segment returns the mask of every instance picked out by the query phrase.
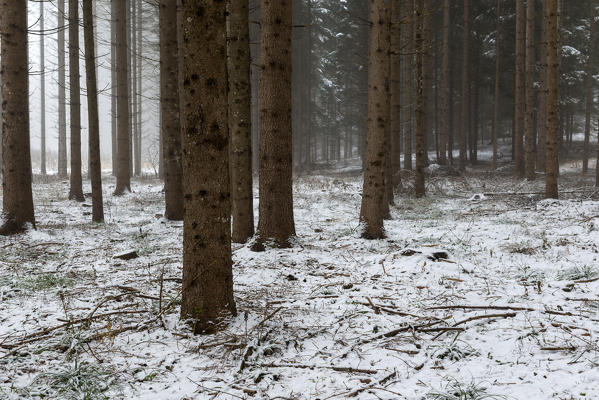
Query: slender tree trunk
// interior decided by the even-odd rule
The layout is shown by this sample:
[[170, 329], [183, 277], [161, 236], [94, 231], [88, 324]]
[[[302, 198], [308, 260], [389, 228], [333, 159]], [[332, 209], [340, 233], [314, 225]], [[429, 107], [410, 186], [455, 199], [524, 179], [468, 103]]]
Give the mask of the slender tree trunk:
[[177, 25], [177, 5], [171, 0], [161, 0], [159, 6], [160, 34], [160, 47], [161, 67], [160, 72], [161, 84], [160, 91], [162, 152], [163, 156], [165, 188], [165, 217], [170, 220], [182, 220], [184, 215], [182, 150], [181, 145], [182, 136], [180, 123], [179, 98], [179, 77], [178, 38], [177, 30], [172, 28]]
[[546, 106], [547, 96], [547, 43], [546, 32], [545, 13], [546, 3], [542, 1], [542, 9], [543, 11], [541, 27], [540, 54], [541, 61], [539, 68], [539, 83], [540, 89], [539, 94], [537, 122], [537, 155], [536, 168], [540, 171], [545, 171], [545, 165], [546, 157], [545, 153], [546, 139], [547, 104]]
[[362, 237], [369, 239], [379, 239], [385, 237], [383, 222], [384, 215], [382, 206], [385, 201], [385, 154], [387, 150], [385, 146], [385, 132], [388, 120], [388, 86], [386, 81], [389, 73], [388, 48], [385, 47], [385, 37], [388, 33], [388, 16], [385, 0], [372, 0], [370, 6], [370, 28], [368, 110], [368, 129], [366, 143], [364, 170], [364, 178], [360, 216], [360, 220], [364, 226]]
[[130, 82], [130, 125], [132, 164], [132, 172], [134, 176], [140, 176], [141, 171], [138, 168], [138, 161], [139, 157], [138, 150], [138, 110], [137, 103], [138, 99], [137, 92], [137, 64], [138, 60], [137, 53], [137, 43], [138, 39], [137, 34], [137, 8], [136, 4], [137, 0], [129, 0], [130, 6], [130, 15], [129, 19], [130, 39], [129, 55], [130, 57], [130, 69], [129, 74]]
[[407, 0], [408, 6], [404, 8], [407, 11], [405, 16], [408, 21], [406, 29], [406, 38], [408, 53], [406, 57], [407, 61], [406, 66], [406, 85], [403, 90], [407, 93], [406, 100], [407, 107], [406, 130], [404, 134], [404, 169], [408, 170], [412, 170], [412, 147], [413, 123], [412, 112], [414, 108], [414, 85], [413, 80], [414, 58], [415, 49], [414, 46], [414, 31], [415, 27], [414, 18], [414, 7], [413, 0]]
[[588, 168], [588, 161], [590, 149], [591, 114], [594, 104], [594, 80], [593, 75], [595, 70], [593, 48], [595, 37], [594, 33], [595, 29], [595, 23], [594, 18], [596, 2], [595, 0], [590, 0], [589, 21], [589, 40], [586, 71], [586, 99], [585, 122], [585, 130], [583, 154], [583, 161], [582, 172], [587, 174]]
[[249, 34], [249, 0], [239, 0], [229, 2], [229, 64], [228, 68], [229, 76], [229, 128], [231, 137], [230, 162], [231, 175], [232, 211], [233, 224], [232, 229], [232, 240], [237, 243], [244, 243], [254, 235], [252, 158], [251, 125], [250, 47]]
[[498, 140], [499, 120], [500, 106], [499, 102], [500, 80], [500, 41], [501, 37], [500, 33], [501, 23], [501, 0], [497, 0], [496, 15], [496, 25], [495, 48], [495, 77], [494, 100], [492, 137], [493, 145], [493, 154], [492, 167], [494, 171], [497, 167], [498, 161]]
[[416, 197], [422, 197], [426, 195], [425, 182], [426, 148], [427, 126], [427, 81], [426, 77], [428, 44], [426, 38], [426, 21], [424, 4], [424, 0], [415, 0], [415, 10], [414, 15], [415, 21], [414, 38], [416, 59], [415, 72], [416, 76], [415, 83], [415, 125], [416, 159], [415, 190]]
[[81, 202], [85, 201], [82, 188], [81, 159], [81, 124], [80, 83], [79, 54], [79, 12], [77, 0], [69, 0], [69, 77], [70, 99], [70, 124], [71, 138], [70, 142], [71, 148], [71, 165], [70, 186], [69, 199]]
[[460, 145], [460, 162], [459, 166], [461, 170], [464, 170], [466, 166], [467, 156], [467, 135], [469, 131], [469, 112], [470, 108], [469, 101], [469, 94], [470, 80], [469, 76], [470, 58], [470, 0], [464, 0], [464, 17], [463, 52], [462, 65], [461, 118], [459, 143]]
[[[392, 144], [392, 167], [393, 187], [398, 188], [402, 186], [401, 177], [401, 113], [402, 109], [401, 96], [401, 67], [401, 29], [400, 0], [392, 0], [391, 7], [391, 78], [391, 105], [390, 124]], [[393, 190], [391, 190], [391, 200], [393, 200]]]
[[450, 16], [450, 0], [444, 0], [443, 7], [443, 44], [441, 90], [441, 122], [439, 140], [439, 162], [442, 166], [447, 164], [447, 142], [449, 123], [449, 94], [450, 64], [449, 43], [450, 25], [451, 21]]
[[110, 22], [111, 30], [111, 42], [110, 46], [111, 50], [111, 148], [112, 170], [112, 175], [117, 177], [117, 162], [118, 158], [117, 141], [117, 96], [118, 98], [117, 89], [117, 70], [116, 53], [117, 49], [116, 38], [116, 33], [117, 29], [115, 16], [117, 8], [116, 1], [111, 1], [111, 18]]
[[535, 26], [535, 1], [527, 0], [526, 23], [526, 84], [525, 88], [526, 98], [525, 121], [525, 173], [527, 180], [531, 181], [535, 180], [535, 164], [536, 160], [535, 147], [536, 136], [535, 125], [535, 95], [536, 91], [535, 84], [535, 78], [536, 58], [534, 32]]
[[0, 0], [0, 25], [1, 47], [0, 75], [2, 79], [2, 143], [3, 155], [2, 159], [3, 179], [2, 183], [3, 211], [0, 221], [0, 235], [7, 235], [17, 233], [26, 228], [26, 224], [31, 223], [35, 228], [35, 222], [32, 191], [32, 177], [30, 147], [29, 105], [28, 64], [27, 9], [27, 2], [10, 0]]
[[559, 108], [559, 56], [560, 50], [558, 46], [559, 41], [558, 36], [558, 0], [546, 0], [545, 21], [546, 27], [547, 49], [547, 86], [548, 90], [547, 97], [546, 161], [546, 192], [545, 194], [547, 198], [558, 198], [558, 179], [559, 165], [558, 158]]
[[385, 200], [381, 205], [383, 209], [382, 211], [384, 219], [391, 220], [390, 208], [390, 204], [393, 204], [393, 173], [392, 158], [393, 144], [391, 136], [391, 84], [391, 59], [390, 55], [391, 35], [391, 2], [387, 2], [385, 9], [385, 14], [384, 19], [386, 22], [385, 32], [382, 38], [383, 42], [381, 45], [385, 50], [387, 69], [387, 74], [385, 78], [385, 83], [387, 96], [385, 106], [387, 111], [385, 131], [385, 175], [384, 179], [385, 183]]
[[129, 107], [128, 52], [127, 45], [128, 37], [126, 20], [127, 16], [127, 1], [118, 1], [115, 10], [116, 40], [117, 97], [117, 150], [118, 154], [117, 165], [117, 180], [114, 195], [119, 196], [131, 191], [130, 180], [130, 162]]
[[44, 6], [44, 2], [39, 2], [40, 10], [40, 83], [40, 135], [41, 141], [40, 145], [41, 159], [41, 175], [47, 175], [46, 162], [46, 119], [45, 92], [46, 88], [45, 81], [45, 49]]
[[183, 272], [181, 318], [193, 320], [195, 333], [212, 333], [220, 328], [227, 318], [236, 314], [236, 307], [234, 302], [231, 246], [230, 191], [228, 168], [229, 149], [226, 13], [226, 1], [184, 1], [184, 94], [185, 100], [184, 179], [185, 203]]
[[524, 102], [525, 82], [524, 76], [525, 62], [525, 15], [524, 0], [516, 0], [516, 47], [515, 84], [515, 120], [514, 143], [515, 176], [519, 178], [524, 177], [523, 131], [524, 129], [525, 100]]
[[260, 118], [260, 168], [259, 191], [259, 223], [258, 227], [259, 243], [273, 239], [277, 246], [285, 247], [291, 245], [290, 240], [295, 234], [293, 210], [292, 175], [291, 67], [292, 0], [261, 0], [261, 38], [259, 90]]
[[89, 135], [89, 154], [90, 160], [89, 164], [90, 168], [89, 172], [92, 190], [92, 221], [99, 223], [104, 221], [101, 170], [99, 125], [98, 104], [98, 96], [96, 74], [94, 24], [93, 9], [92, 0], [83, 0], [83, 17], [86, 71]]
[[60, 178], [66, 178], [68, 173], [67, 166], [67, 142], [66, 101], [65, 45], [65, 0], [57, 0], [58, 13], [58, 22], [57, 26], [58, 34], [58, 96], [58, 174]]
[[137, 149], [136, 168], [141, 176], [143, 172], [142, 165], [143, 161], [142, 156], [143, 152], [142, 149], [143, 123], [142, 114], [143, 110], [142, 95], [143, 51], [143, 44], [142, 37], [143, 29], [142, 0], [137, 0], [137, 64], [137, 110], [136, 114], [137, 118]]

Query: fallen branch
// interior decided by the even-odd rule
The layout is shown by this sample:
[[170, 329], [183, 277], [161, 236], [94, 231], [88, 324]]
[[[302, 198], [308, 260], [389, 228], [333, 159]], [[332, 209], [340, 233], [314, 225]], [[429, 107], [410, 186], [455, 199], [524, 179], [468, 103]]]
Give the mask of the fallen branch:
[[526, 307], [502, 306], [481, 306], [459, 305], [450, 305], [446, 306], [438, 306], [426, 308], [429, 310], [439, 310], [448, 309], [446, 310], [454, 309], [477, 310], [502, 310], [525, 311], [535, 311], [535, 309]]
[[289, 368], [308, 369], [312, 370], [315, 369], [325, 369], [332, 370], [338, 372], [351, 373], [372, 374], [376, 374], [380, 371], [369, 369], [364, 369], [348, 367], [331, 366], [321, 365], [294, 364], [281, 364], [271, 363], [269, 364], [251, 364], [250, 366], [254, 367], [273, 368]]

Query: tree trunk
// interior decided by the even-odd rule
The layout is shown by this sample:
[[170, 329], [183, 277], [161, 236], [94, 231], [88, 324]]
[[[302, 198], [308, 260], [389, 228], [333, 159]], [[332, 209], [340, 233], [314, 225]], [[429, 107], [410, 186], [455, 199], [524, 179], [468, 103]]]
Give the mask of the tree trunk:
[[[400, 0], [392, 0], [391, 7], [391, 75], [390, 79], [391, 83], [391, 105], [390, 124], [392, 144], [392, 181], [394, 189], [402, 186], [401, 177], [401, 142], [402, 138], [401, 133], [401, 110], [402, 106], [401, 99], [401, 67], [401, 19]], [[391, 194], [394, 194], [392, 189]]]
[[68, 173], [67, 150], [67, 142], [66, 101], [65, 45], [65, 0], [58, 0], [57, 3], [58, 8], [57, 12], [58, 16], [58, 68], [58, 176], [61, 178], [66, 178]]
[[462, 73], [461, 108], [461, 118], [459, 142], [460, 148], [460, 162], [459, 166], [461, 170], [465, 169], [467, 158], [467, 134], [469, 130], [469, 111], [470, 107], [469, 102], [469, 96], [470, 80], [469, 76], [470, 42], [470, 0], [464, 0], [464, 22], [463, 45]]
[[537, 122], [537, 154], [536, 169], [545, 172], [545, 165], [546, 127], [547, 113], [546, 109], [547, 93], [547, 44], [546, 33], [545, 12], [546, 4], [542, 1], [542, 18], [541, 29], [540, 52], [539, 51], [541, 61], [539, 68], [539, 92]]
[[142, 141], [143, 123], [142, 114], [143, 110], [142, 95], [142, 83], [143, 63], [142, 65], [143, 57], [143, 43], [142, 39], [143, 27], [142, 2], [141, 0], [137, 0], [137, 52], [136, 56], [137, 62], [137, 98], [136, 102], [137, 106], [136, 116], [137, 116], [136, 130], [137, 134], [137, 147], [136, 168], [138, 171], [138, 176], [143, 174], [142, 164], [143, 162], [142, 155]]
[[212, 333], [220, 328], [236, 311], [233, 293], [232, 258], [231, 249], [230, 190], [228, 168], [229, 148], [226, 13], [226, 2], [200, 0], [192, 2], [185, 1], [183, 7], [184, 19], [184, 103], [185, 127], [184, 150], [184, 189], [185, 193], [184, 244], [181, 319], [192, 319], [194, 333]]
[[230, 160], [232, 204], [232, 240], [237, 243], [244, 243], [253, 236], [254, 232], [252, 169], [251, 114], [250, 55], [249, 26], [249, 0], [240, 0], [229, 2], [229, 64], [228, 68], [229, 76], [229, 127], [231, 138]]
[[558, 179], [559, 165], [558, 158], [559, 108], [559, 55], [560, 50], [558, 46], [558, 0], [546, 0], [545, 5], [546, 6], [545, 15], [547, 46], [547, 99], [546, 146], [546, 198], [558, 198]]
[[594, 33], [595, 29], [595, 23], [594, 18], [596, 2], [595, 0], [590, 0], [589, 21], [589, 40], [586, 71], [586, 99], [585, 122], [585, 130], [583, 154], [583, 161], [582, 172], [587, 174], [588, 168], [588, 161], [590, 150], [591, 112], [592, 114], [594, 95], [593, 91], [594, 85], [594, 81], [593, 74], [595, 69], [594, 64], [593, 46], [595, 37]]
[[259, 194], [259, 223], [258, 227], [259, 243], [273, 239], [277, 246], [285, 247], [291, 245], [290, 240], [295, 234], [293, 211], [292, 172], [291, 70], [291, 51], [292, 7], [291, 0], [261, 0], [261, 38], [259, 90], [260, 118], [260, 165]]
[[415, 51], [414, 46], [414, 29], [415, 25], [413, 19], [414, 9], [413, 0], [406, 0], [409, 6], [402, 8], [407, 11], [404, 18], [408, 20], [406, 32], [406, 43], [408, 50], [408, 55], [406, 55], [406, 73], [403, 74], [406, 77], [404, 91], [406, 94], [406, 99], [405, 103], [407, 108], [405, 111], [407, 116], [405, 123], [406, 130], [404, 133], [404, 169], [408, 170], [412, 170], [412, 139], [413, 131], [412, 116], [414, 95], [413, 76], [414, 55]]
[[69, 199], [81, 202], [85, 200], [83, 195], [81, 170], [82, 166], [81, 159], [81, 124], [80, 83], [79, 54], [79, 9], [77, 0], [69, 0], [69, 64], [70, 112], [70, 125], [71, 165], [70, 186]]
[[2, 159], [3, 179], [2, 185], [3, 203], [3, 213], [0, 219], [0, 235], [7, 235], [17, 233], [26, 228], [26, 224], [30, 222], [35, 228], [35, 222], [32, 191], [32, 177], [30, 147], [29, 105], [28, 64], [27, 9], [27, 1], [1, 0], [0, 5], [0, 25], [1, 47], [0, 75], [2, 79], [2, 143], [3, 155]]
[[111, 17], [110, 21], [111, 31], [111, 42], [110, 46], [111, 50], [111, 149], [112, 171], [112, 176], [117, 176], [117, 162], [118, 158], [117, 141], [117, 96], [118, 98], [117, 89], [117, 70], [116, 53], [117, 49], [116, 38], [116, 33], [117, 29], [115, 16], [117, 8], [116, 1], [111, 1]]
[[536, 91], [535, 84], [535, 75], [536, 59], [534, 34], [535, 24], [535, 1], [527, 0], [526, 23], [526, 88], [525, 131], [525, 173], [527, 180], [531, 181], [535, 180], [535, 164], [536, 160], [535, 147], [536, 136], [535, 125], [535, 95]]
[[440, 165], [447, 165], [447, 143], [449, 123], [449, 100], [450, 58], [449, 49], [450, 19], [450, 0], [444, 0], [443, 9], [443, 44], [441, 90], [441, 122], [439, 140], [439, 161]]
[[416, 60], [415, 71], [415, 125], [416, 159], [415, 190], [416, 197], [422, 197], [426, 195], [425, 182], [426, 149], [427, 129], [427, 77], [426, 79], [428, 45], [426, 31], [427, 29], [426, 24], [427, 18], [424, 14], [429, 11], [425, 9], [424, 0], [416, 0], [414, 16], [415, 20], [414, 39]]
[[130, 148], [129, 125], [129, 95], [128, 64], [129, 62], [127, 44], [128, 38], [126, 17], [127, 18], [127, 1], [118, 1], [115, 9], [116, 41], [116, 63], [117, 85], [117, 150], [118, 154], [117, 163], [117, 180], [114, 195], [119, 196], [131, 191], [130, 180]]
[[494, 171], [497, 167], [498, 161], [498, 142], [499, 120], [500, 105], [499, 104], [500, 76], [500, 51], [501, 49], [500, 44], [501, 12], [501, 0], [497, 0], [496, 17], [495, 55], [496, 60], [495, 67], [495, 77], [494, 100], [492, 136], [493, 148], [493, 152], [492, 167]]
[[172, 28], [177, 25], [177, 5], [171, 0], [161, 0], [159, 6], [160, 34], [160, 54], [161, 60], [160, 77], [161, 137], [162, 141], [165, 189], [165, 217], [170, 220], [182, 220], [184, 215], [182, 155], [181, 143], [182, 137], [180, 122], [179, 95], [179, 86], [178, 37], [177, 30]]
[[372, 0], [370, 6], [370, 33], [368, 83], [368, 128], [366, 142], [364, 170], [364, 177], [360, 217], [363, 228], [362, 237], [369, 239], [379, 239], [385, 237], [383, 222], [384, 212], [382, 205], [385, 201], [385, 168], [386, 160], [385, 135], [388, 119], [388, 91], [387, 78], [389, 74], [388, 49], [384, 45], [389, 26], [385, 0]]
[[47, 175], [46, 162], [46, 119], [45, 92], [46, 88], [45, 81], [45, 49], [44, 6], [44, 2], [39, 2], [40, 10], [40, 86], [40, 137], [41, 141], [40, 146], [41, 158], [40, 169], [41, 175]]
[[99, 223], [104, 221], [101, 170], [99, 125], [98, 104], [98, 96], [96, 74], [96, 68], [94, 26], [93, 7], [92, 0], [83, 0], [83, 17], [86, 71], [88, 113], [89, 135], [89, 154], [90, 160], [89, 165], [90, 169], [89, 174], [91, 182], [92, 194], [92, 221]]
[[519, 178], [524, 177], [523, 131], [524, 129], [524, 110], [525, 104], [524, 100], [525, 84], [524, 74], [525, 64], [525, 17], [524, 0], [516, 0], [516, 32], [515, 57], [516, 61], [515, 70], [515, 119], [514, 146], [515, 176]]

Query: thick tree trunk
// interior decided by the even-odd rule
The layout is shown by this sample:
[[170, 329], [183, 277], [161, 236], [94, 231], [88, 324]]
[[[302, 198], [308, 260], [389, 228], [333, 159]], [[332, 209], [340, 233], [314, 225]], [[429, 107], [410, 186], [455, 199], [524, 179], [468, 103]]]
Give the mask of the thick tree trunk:
[[65, 51], [65, 0], [57, 0], [58, 12], [58, 62], [58, 176], [61, 178], [66, 178], [68, 173], [67, 148], [67, 138], [66, 107], [66, 84]]
[[183, 6], [184, 20], [184, 113], [185, 117], [184, 168], [185, 213], [184, 224], [184, 248], [181, 319], [192, 319], [194, 333], [211, 333], [219, 329], [228, 317], [236, 314], [233, 292], [232, 258], [231, 249], [230, 190], [228, 168], [229, 149], [226, 15], [226, 1], [197, 0], [193, 2], [185, 1]]
[[159, 6], [160, 34], [160, 55], [161, 61], [160, 76], [161, 136], [165, 186], [165, 217], [170, 220], [182, 220], [184, 215], [182, 155], [181, 143], [182, 137], [180, 122], [179, 95], [179, 83], [178, 38], [177, 29], [172, 29], [177, 23], [177, 5], [171, 0], [161, 0]]
[[392, 0], [391, 7], [391, 75], [390, 79], [391, 83], [391, 108], [390, 123], [392, 146], [391, 154], [392, 154], [392, 180], [394, 189], [402, 186], [401, 177], [401, 113], [402, 109], [401, 96], [401, 67], [401, 12], [400, 8], [401, 0]]
[[40, 76], [40, 137], [41, 141], [40, 145], [41, 161], [40, 169], [41, 175], [47, 175], [46, 156], [46, 105], [45, 93], [46, 89], [45, 78], [45, 49], [44, 6], [44, 2], [39, 2], [40, 10]]
[[82, 188], [81, 159], [81, 125], [80, 82], [79, 53], [79, 9], [77, 0], [69, 0], [69, 64], [70, 112], [70, 131], [71, 163], [70, 186], [69, 199], [81, 202], [85, 201]]
[[83, 17], [86, 71], [88, 111], [89, 137], [89, 155], [90, 159], [89, 164], [90, 169], [89, 173], [91, 182], [92, 192], [92, 221], [99, 223], [104, 221], [101, 170], [99, 125], [98, 104], [98, 97], [96, 71], [94, 26], [93, 7], [92, 0], [83, 0]]
[[524, 72], [525, 66], [525, 17], [524, 0], [516, 0], [516, 32], [515, 57], [516, 61], [515, 70], [515, 119], [514, 146], [515, 176], [520, 178], [524, 176], [523, 132], [524, 128], [524, 114], [525, 100], [524, 102], [525, 86]]
[[526, 96], [525, 119], [525, 173], [527, 180], [531, 181], [535, 180], [535, 164], [536, 160], [535, 147], [536, 136], [535, 123], [535, 95], [536, 91], [535, 84], [535, 76], [536, 58], [534, 32], [535, 26], [535, 1], [527, 0], [526, 23], [526, 85], [525, 92]]
[[408, 22], [405, 31], [406, 42], [408, 51], [406, 57], [406, 71], [403, 75], [406, 77], [404, 89], [404, 93], [406, 93], [406, 113], [404, 138], [404, 169], [408, 170], [412, 170], [412, 147], [413, 125], [413, 115], [414, 85], [413, 81], [414, 59], [415, 48], [414, 47], [414, 31], [415, 25], [413, 20], [414, 8], [413, 0], [406, 0], [408, 4], [402, 9], [406, 10], [405, 18]]
[[427, 81], [428, 47], [426, 29], [427, 20], [424, 0], [415, 0], [414, 22], [415, 26], [414, 35], [415, 53], [416, 57], [415, 74], [415, 125], [416, 159], [415, 190], [416, 197], [422, 197], [426, 195], [425, 183], [426, 148], [427, 130]]
[[539, 68], [539, 90], [537, 122], [537, 154], [536, 169], [545, 172], [545, 163], [546, 157], [545, 153], [546, 139], [546, 127], [547, 113], [546, 109], [547, 93], [547, 49], [546, 24], [544, 19], [546, 6], [545, 2], [542, 2], [542, 18], [541, 29], [540, 52], [539, 52], [541, 61]]
[[368, 239], [379, 239], [385, 237], [383, 222], [383, 205], [385, 201], [385, 166], [386, 162], [385, 133], [388, 121], [388, 88], [387, 81], [389, 72], [388, 49], [384, 45], [389, 26], [385, 0], [371, 0], [370, 7], [370, 34], [368, 84], [368, 128], [365, 153], [364, 174], [360, 219], [364, 229], [361, 236]]
[[467, 156], [467, 135], [469, 131], [469, 115], [470, 107], [469, 100], [470, 80], [469, 76], [470, 61], [470, 0], [464, 0], [464, 12], [463, 19], [464, 23], [462, 68], [461, 113], [461, 118], [459, 142], [460, 150], [460, 162], [459, 166], [461, 170], [464, 170], [466, 166]]
[[589, 39], [586, 72], [586, 99], [585, 122], [585, 129], [583, 153], [583, 157], [582, 174], [587, 173], [588, 169], [588, 161], [590, 150], [591, 115], [594, 103], [594, 94], [593, 90], [594, 86], [594, 80], [593, 75], [595, 70], [593, 48], [595, 37], [594, 33], [595, 29], [595, 23], [594, 18], [596, 2], [595, 0], [590, 0], [589, 21]]
[[559, 41], [558, 36], [558, 0], [546, 0], [545, 21], [546, 27], [547, 49], [547, 95], [546, 150], [546, 198], [558, 198], [558, 175], [559, 171], [558, 152], [558, 141], [560, 113], [559, 106], [559, 56], [560, 50], [558, 45]]
[[232, 240], [237, 243], [243, 243], [253, 236], [254, 232], [252, 161], [251, 120], [250, 53], [249, 28], [249, 0], [239, 0], [229, 2], [229, 64], [228, 68], [229, 76], [229, 127], [231, 138], [230, 161], [233, 226], [232, 224]]
[[115, 12], [116, 38], [116, 64], [117, 86], [117, 180], [114, 195], [119, 196], [131, 191], [130, 180], [130, 165], [129, 108], [128, 52], [127, 14], [127, 1], [117, 1]]
[[3, 151], [2, 176], [3, 213], [0, 219], [0, 235], [7, 235], [19, 232], [26, 228], [27, 222], [35, 226], [35, 222], [32, 192], [32, 179], [30, 145], [28, 67], [27, 2], [10, 0], [1, 0], [0, 5], [0, 21], [1, 51], [0, 74], [2, 81], [2, 147]]
[[292, 175], [292, 135], [291, 106], [291, 53], [292, 7], [291, 0], [261, 0], [261, 38], [259, 90], [260, 118], [260, 168], [259, 191], [259, 223], [258, 228], [259, 242], [274, 240], [277, 246], [285, 247], [291, 245], [290, 240], [295, 234], [293, 210]]
[[450, 106], [449, 104], [450, 54], [449, 40], [450, 28], [450, 0], [444, 0], [443, 7], [443, 28], [442, 67], [441, 90], [441, 114], [439, 142], [439, 162], [442, 166], [447, 164], [447, 142], [449, 126], [449, 110]]
[[499, 102], [500, 78], [500, 52], [501, 48], [500, 45], [501, 11], [501, 0], [497, 0], [496, 15], [496, 25], [495, 48], [495, 78], [494, 99], [492, 136], [493, 148], [493, 152], [492, 167], [494, 171], [497, 167], [498, 161], [498, 142], [499, 120], [500, 105]]
[[143, 152], [142, 150], [143, 124], [142, 80], [143, 66], [143, 42], [142, 38], [143, 30], [143, 18], [142, 0], [137, 0], [137, 51], [136, 55], [137, 63], [137, 101], [136, 99], [137, 109], [136, 113], [137, 121], [136, 125], [137, 131], [136, 168], [138, 175], [142, 175], [143, 171], [142, 166], [143, 160], [142, 156]]

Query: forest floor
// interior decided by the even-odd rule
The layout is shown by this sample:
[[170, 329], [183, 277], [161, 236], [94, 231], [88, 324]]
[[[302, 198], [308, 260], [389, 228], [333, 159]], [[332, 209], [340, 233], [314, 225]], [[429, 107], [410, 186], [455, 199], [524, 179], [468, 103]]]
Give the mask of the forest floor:
[[[164, 221], [162, 186], [157, 180], [134, 181], [134, 193], [117, 199], [109, 194], [115, 182], [105, 179], [106, 224], [92, 224], [89, 198], [83, 205], [67, 200], [68, 181], [34, 184], [38, 230], [0, 241], [0, 398], [5, 399], [294, 399], [599, 399], [599, 190], [593, 187], [592, 173], [584, 180], [570, 163], [562, 171], [562, 200], [542, 200], [543, 179], [530, 183], [510, 178], [509, 172], [489, 174], [481, 167], [456, 178], [434, 169], [428, 181], [428, 197], [416, 200], [408, 190], [397, 194], [391, 220], [386, 222], [387, 240], [368, 241], [360, 238], [358, 219], [362, 178], [357, 173], [298, 177], [294, 187], [297, 240], [294, 248], [253, 253], [247, 246], [234, 245], [235, 293], [239, 315], [218, 335], [194, 337], [179, 320], [182, 224]], [[134, 250], [138, 257], [126, 260], [113, 257]]]

